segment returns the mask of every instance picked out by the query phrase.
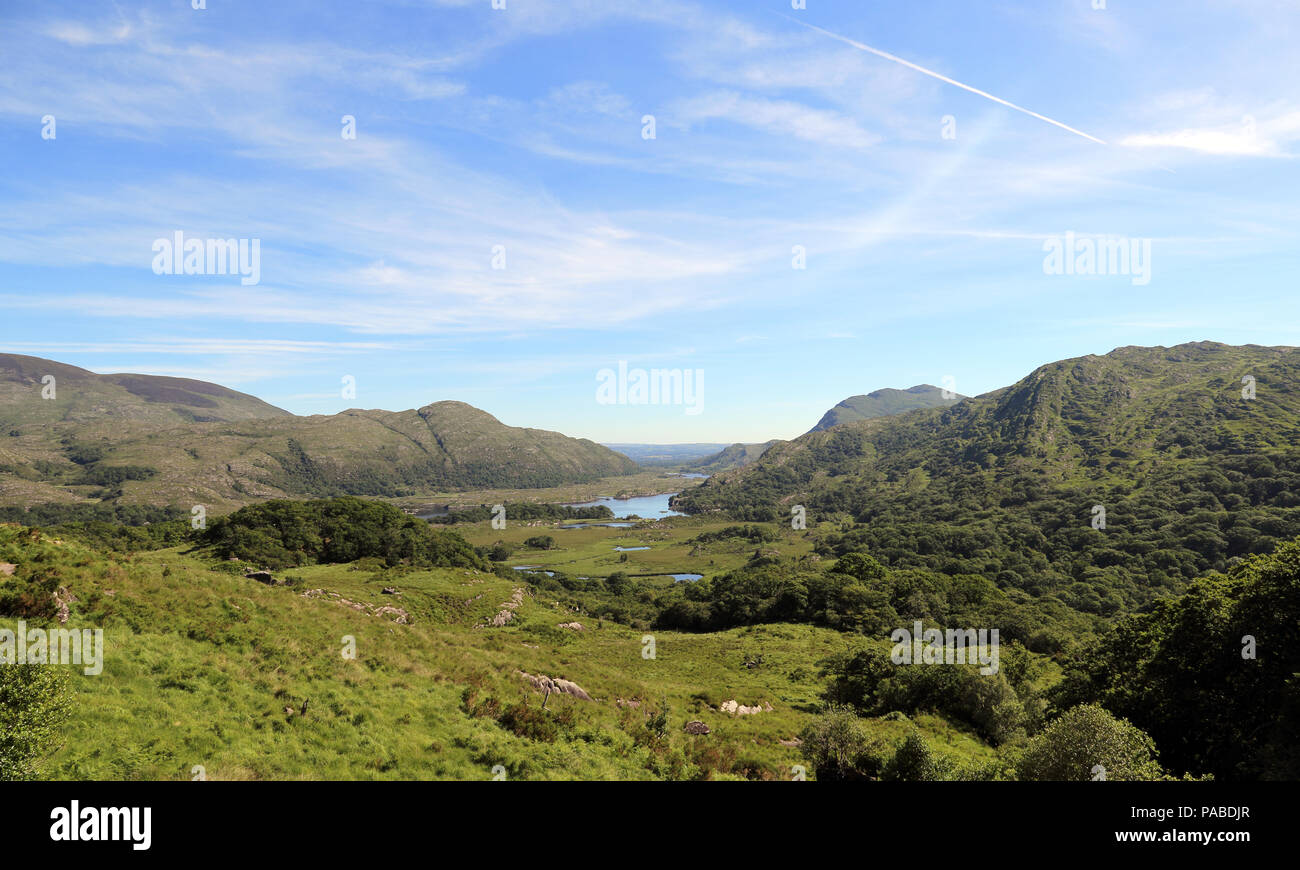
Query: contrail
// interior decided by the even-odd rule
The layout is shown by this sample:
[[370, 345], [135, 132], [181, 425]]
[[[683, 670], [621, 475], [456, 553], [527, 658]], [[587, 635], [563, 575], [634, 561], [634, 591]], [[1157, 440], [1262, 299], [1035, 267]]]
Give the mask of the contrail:
[[854, 47], [907, 67], [1010, 108], [1046, 122], [1098, 144], [1106, 145], [1106, 142], [1063, 123], [1000, 98], [982, 90], [975, 88], [891, 54], [786, 15], [781, 15], [796, 23]]

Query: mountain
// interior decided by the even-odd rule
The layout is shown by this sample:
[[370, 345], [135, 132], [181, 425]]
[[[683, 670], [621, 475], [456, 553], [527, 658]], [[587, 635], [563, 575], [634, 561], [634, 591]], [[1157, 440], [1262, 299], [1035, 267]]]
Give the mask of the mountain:
[[1136, 608], [1174, 591], [1199, 574], [1227, 569], [1235, 559], [1271, 551], [1280, 541], [1300, 535], [1300, 351], [1290, 347], [1231, 346], [1200, 341], [1173, 347], [1133, 347], [1046, 364], [1015, 384], [951, 406], [848, 423], [774, 445], [754, 464], [719, 474], [678, 498], [674, 506], [692, 513], [721, 510], [746, 519], [788, 518], [792, 504], [806, 507], [810, 524], [832, 517], [856, 523], [850, 531], [826, 539], [829, 554], [864, 546], [889, 566], [926, 568], [952, 575], [979, 574], [1012, 589], [1101, 616]]
[[[31, 356], [0, 354], [0, 420], [11, 425], [138, 421], [161, 425], [200, 422], [230, 422], [293, 416], [288, 412], [249, 395], [217, 385], [190, 379], [133, 374], [97, 374], [81, 368]], [[54, 400], [42, 400], [42, 392], [48, 383], [47, 378], [53, 378]]]
[[[333, 415], [295, 416], [244, 394], [199, 381], [138, 375], [99, 375], [51, 361], [9, 355], [0, 360], [0, 502], [13, 505], [104, 500], [122, 504], [227, 507], [278, 497], [336, 494], [392, 496], [472, 488], [529, 488], [592, 480], [635, 471], [635, 462], [590, 441], [543, 430], [507, 426], [486, 412], [460, 402], [446, 401], [400, 412], [352, 409]], [[49, 373], [55, 377], [55, 398], [41, 399], [42, 378]]]
[[847, 398], [829, 410], [811, 431], [822, 431], [841, 424], [879, 417], [894, 415], [921, 408], [943, 407], [957, 403], [967, 397], [951, 392], [952, 398], [944, 398], [942, 389], [926, 384], [922, 384], [903, 390], [888, 388], [877, 390], [868, 394]]
[[753, 444], [736, 443], [726, 447], [718, 453], [703, 458], [688, 466], [694, 471], [711, 474], [747, 465], [757, 460], [772, 445], [778, 443], [777, 438], [766, 442]]

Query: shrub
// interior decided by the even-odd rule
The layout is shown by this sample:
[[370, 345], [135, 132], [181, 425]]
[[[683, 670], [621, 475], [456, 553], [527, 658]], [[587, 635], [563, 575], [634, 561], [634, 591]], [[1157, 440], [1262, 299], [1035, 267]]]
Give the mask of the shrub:
[[1016, 772], [1019, 779], [1034, 781], [1088, 781], [1102, 777], [1116, 781], [1147, 781], [1165, 778], [1155, 758], [1154, 744], [1150, 737], [1125, 720], [1117, 719], [1098, 705], [1081, 705], [1068, 711], [1049, 724], [1041, 734], [1031, 740], [1017, 764]]
[[54, 668], [25, 663], [0, 665], [0, 781], [31, 780], [38, 775], [38, 761], [56, 750], [59, 733], [70, 712], [72, 699], [65, 677]]

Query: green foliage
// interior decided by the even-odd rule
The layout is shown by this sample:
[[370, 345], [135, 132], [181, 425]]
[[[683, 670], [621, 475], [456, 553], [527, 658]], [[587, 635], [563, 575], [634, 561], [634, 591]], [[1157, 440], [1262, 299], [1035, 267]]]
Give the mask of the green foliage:
[[1155, 745], [1150, 737], [1126, 720], [1116, 718], [1098, 705], [1082, 705], [1071, 709], [1050, 723], [1041, 734], [1031, 740], [1017, 763], [1016, 774], [1019, 779], [1034, 781], [1086, 781], [1103, 778], [1108, 781], [1133, 781], [1160, 780], [1166, 778], [1155, 758]]
[[[506, 521], [526, 522], [542, 520], [605, 520], [614, 518], [613, 510], [604, 505], [577, 507], [568, 505], [524, 502], [515, 502], [504, 505]], [[494, 518], [492, 506], [482, 505], [476, 507], [456, 509], [429, 519], [430, 523], [449, 524], [482, 522]]]
[[[1171, 348], [1125, 348], [1108, 355], [1049, 364], [1012, 386], [952, 406], [844, 425], [775, 445], [758, 462], [680, 495], [679, 508], [692, 513], [721, 509], [732, 517], [750, 519], [773, 512], [779, 504], [801, 503], [817, 518], [849, 513], [856, 524], [821, 541], [823, 557], [866, 549], [891, 569], [916, 568], [947, 575], [983, 575], [1003, 589], [1035, 597], [1046, 611], [1061, 606], [1101, 620], [1141, 609], [1210, 571], [1227, 571], [1232, 560], [1260, 554], [1300, 534], [1300, 392], [1291, 388], [1300, 375], [1294, 352], [1284, 348], [1238, 348], [1202, 343]], [[1238, 368], [1270, 386], [1254, 402], [1241, 399]], [[1064, 635], [1049, 632], [1035, 641], [1035, 649], [1060, 648]], [[1092, 506], [1106, 507], [1106, 529], [1091, 528]]]
[[146, 480], [157, 473], [155, 469], [142, 466], [127, 465], [121, 466], [111, 466], [97, 465], [85, 469], [82, 474], [73, 481], [75, 485], [94, 485], [108, 487], [118, 486], [127, 481], [139, 481]]
[[487, 563], [455, 532], [433, 529], [427, 523], [407, 515], [388, 504], [349, 497], [310, 501], [277, 500], [249, 506], [211, 522], [202, 539], [220, 559], [234, 558], [272, 568], [318, 563], [343, 563], [366, 557], [380, 557], [390, 566], [399, 564], [487, 569]]
[[917, 729], [913, 726], [882, 771], [882, 779], [889, 781], [934, 781], [944, 779], [949, 771], [942, 757], [935, 755], [924, 738]]
[[1041, 718], [1041, 702], [1031, 686], [1024, 682], [1017, 691], [1000, 668], [998, 673], [985, 675], [974, 665], [944, 664], [894, 664], [886, 648], [871, 647], [834, 655], [821, 662], [822, 676], [831, 678], [824, 697], [831, 703], [849, 707], [869, 716], [881, 716], [896, 712], [912, 715], [922, 712], [936, 712], [971, 726], [993, 745], [999, 745], [1023, 736], [1038, 725]]
[[146, 550], [174, 545], [192, 539], [192, 532], [187, 512], [181, 509], [109, 503], [79, 504], [54, 503], [35, 505], [28, 509], [12, 506], [0, 507], [0, 522], [11, 522], [34, 527], [50, 527], [61, 536], [74, 538], [104, 548], [123, 551]]
[[813, 768], [818, 781], [859, 781], [876, 778], [880, 773], [879, 743], [868, 736], [858, 717], [851, 709], [833, 706], [810, 724], [800, 734], [800, 753]]
[[[1224, 779], [1300, 779], [1300, 633], [1300, 542], [1287, 542], [1270, 555], [1255, 557], [1234, 567], [1228, 576], [1214, 575], [1195, 582], [1182, 597], [1160, 601], [1147, 612], [1125, 619], [1092, 648], [1080, 651], [1057, 695], [1058, 705], [1094, 700], [1148, 732], [1160, 747], [1163, 762], [1175, 771]], [[1247, 638], [1253, 639], [1254, 658], [1246, 656], [1251, 650]]]
[[790, 621], [807, 622], [869, 635], [880, 635], [918, 619], [949, 626], [998, 626], [1004, 641], [1017, 641], [1037, 651], [1054, 652], [1067, 632], [1082, 633], [1090, 626], [1058, 602], [1016, 601], [981, 576], [946, 576], [926, 570], [888, 571], [867, 553], [848, 553], [819, 573], [805, 566], [767, 557], [682, 590], [679, 597], [663, 599], [656, 626], [699, 632], [766, 622]]
[[31, 780], [38, 777], [40, 760], [57, 749], [62, 728], [72, 709], [72, 695], [65, 676], [56, 668], [34, 664], [0, 664], [0, 781]]
[[774, 541], [780, 537], [770, 528], [759, 525], [748, 524], [750, 525], [734, 525], [712, 532], [703, 533], [694, 538], [693, 542], [704, 544], [727, 540], [742, 540], [757, 544]]
[[556, 542], [554, 537], [549, 535], [540, 535], [527, 538], [524, 542], [524, 546], [535, 549], [549, 550], [556, 548]]

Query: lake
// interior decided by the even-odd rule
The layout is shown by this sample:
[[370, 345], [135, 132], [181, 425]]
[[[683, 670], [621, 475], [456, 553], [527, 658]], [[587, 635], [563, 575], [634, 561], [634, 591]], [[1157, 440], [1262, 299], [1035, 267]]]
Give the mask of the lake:
[[622, 499], [612, 498], [602, 498], [594, 501], [572, 504], [568, 506], [580, 507], [608, 506], [614, 513], [615, 518], [626, 518], [633, 515], [650, 519], [685, 515], [669, 508], [669, 500], [678, 493], [666, 493], [652, 496], [642, 496]]

